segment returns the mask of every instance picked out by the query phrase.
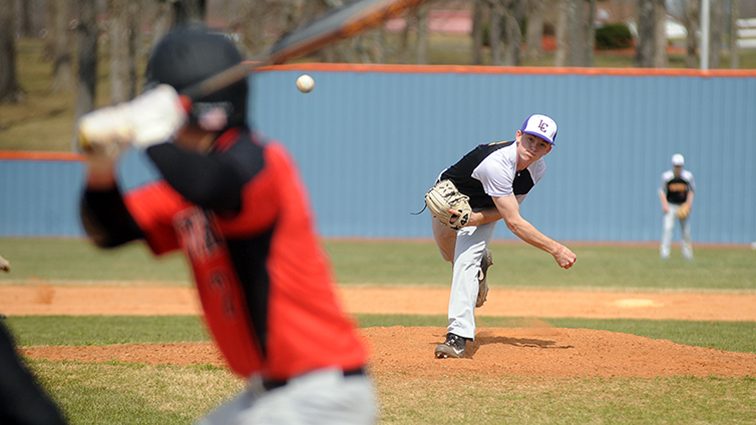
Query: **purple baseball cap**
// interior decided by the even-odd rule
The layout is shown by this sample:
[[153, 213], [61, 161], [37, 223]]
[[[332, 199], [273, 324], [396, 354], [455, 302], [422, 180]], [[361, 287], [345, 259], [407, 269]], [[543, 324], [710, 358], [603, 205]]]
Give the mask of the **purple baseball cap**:
[[530, 134], [541, 138], [553, 145], [557, 135], [557, 123], [551, 118], [542, 114], [533, 114], [524, 121], [520, 130], [524, 133]]

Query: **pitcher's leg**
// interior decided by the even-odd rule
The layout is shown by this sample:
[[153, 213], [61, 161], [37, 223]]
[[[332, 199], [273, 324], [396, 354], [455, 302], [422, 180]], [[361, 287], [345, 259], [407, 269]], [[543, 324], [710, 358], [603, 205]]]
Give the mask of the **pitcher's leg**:
[[457, 231], [452, 229], [445, 225], [435, 218], [432, 218], [432, 229], [435, 242], [443, 259], [448, 262], [452, 262], [454, 258], [454, 252], [457, 235]]
[[464, 338], [474, 339], [475, 333], [475, 324], [474, 311], [479, 287], [478, 280], [481, 260], [492, 237], [496, 222], [474, 227], [467, 227], [460, 230], [457, 235], [454, 264], [453, 265], [452, 285], [448, 310], [448, 331]]

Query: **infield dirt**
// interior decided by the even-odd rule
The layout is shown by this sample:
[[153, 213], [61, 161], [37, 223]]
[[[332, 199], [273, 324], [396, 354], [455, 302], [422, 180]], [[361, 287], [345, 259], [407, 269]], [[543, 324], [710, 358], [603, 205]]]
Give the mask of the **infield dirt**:
[[[552, 328], [542, 320], [526, 318], [518, 328], [481, 328], [473, 344], [468, 346], [469, 358], [458, 360], [437, 360], [433, 358], [433, 347], [443, 339], [444, 327], [376, 327], [360, 329], [372, 353], [371, 369], [377, 374], [408, 375], [419, 373], [432, 377], [476, 373], [487, 376], [604, 377], [711, 376], [756, 376], [756, 355], [696, 347], [621, 333], [595, 330]], [[699, 320], [737, 320], [756, 321], [756, 293], [614, 292], [524, 290], [501, 290], [493, 287], [486, 305], [477, 311], [479, 315], [529, 317], [637, 318]], [[193, 290], [185, 287], [8, 285], [0, 287], [0, 312], [9, 315], [126, 315], [167, 315], [200, 313]], [[211, 343], [181, 343], [177, 344], [135, 344], [79, 347], [69, 346], [36, 346], [22, 348], [25, 354], [34, 358], [91, 362], [117, 361], [153, 364], [223, 364], [219, 355]], [[426, 314], [445, 314], [448, 292], [445, 288], [347, 287], [340, 294], [349, 313]]]

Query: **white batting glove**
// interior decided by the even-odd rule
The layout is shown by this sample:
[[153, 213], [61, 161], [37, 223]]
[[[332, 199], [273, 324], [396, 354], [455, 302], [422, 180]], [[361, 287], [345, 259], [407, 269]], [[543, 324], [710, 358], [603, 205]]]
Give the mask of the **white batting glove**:
[[116, 156], [128, 145], [143, 148], [169, 140], [186, 121], [187, 116], [177, 92], [171, 86], [161, 85], [148, 91], [129, 102], [97, 110], [83, 116], [79, 122], [79, 145], [84, 152], [93, 153], [104, 153], [109, 156]]

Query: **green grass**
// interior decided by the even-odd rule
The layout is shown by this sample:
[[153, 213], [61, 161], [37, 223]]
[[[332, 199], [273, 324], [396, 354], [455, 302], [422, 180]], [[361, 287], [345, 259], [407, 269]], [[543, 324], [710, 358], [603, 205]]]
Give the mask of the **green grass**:
[[[419, 376], [376, 376], [377, 388], [381, 404], [381, 424], [486, 424], [497, 425], [505, 423], [554, 424], [748, 424], [756, 422], [756, 380], [752, 378], [706, 378], [684, 377], [642, 379], [624, 378], [596, 378], [568, 379], [517, 377], [496, 378], [473, 376], [434, 380]], [[187, 424], [241, 389], [241, 382], [221, 369], [192, 367], [33, 361], [30, 365], [73, 424]]]
[[[568, 271], [560, 269], [549, 255], [522, 243], [493, 243], [494, 265], [489, 271], [489, 284], [493, 286], [520, 287], [549, 287], [572, 288], [585, 287], [619, 289], [637, 288], [650, 289], [683, 289], [756, 290], [756, 252], [743, 248], [697, 248], [695, 261], [691, 263], [675, 258], [667, 262], [659, 261], [657, 247], [574, 246], [578, 259], [576, 265]], [[450, 266], [442, 261], [433, 242], [356, 242], [330, 241], [325, 245], [333, 260], [339, 283], [426, 284], [446, 284], [450, 278]]]
[[11, 262], [12, 272], [0, 278], [0, 282], [5, 279], [24, 280], [48, 280], [63, 281], [67, 280], [86, 281], [154, 281], [187, 283], [191, 275], [183, 257], [179, 252], [162, 258], [154, 258], [145, 244], [137, 242], [112, 250], [100, 250], [85, 239], [31, 238], [2, 238], [0, 242], [0, 253]]
[[223, 369], [215, 368], [91, 363], [31, 361], [32, 368], [41, 378], [41, 382], [61, 408], [71, 424], [121, 424], [125, 425], [140, 424], [166, 425], [171, 424], [187, 424], [198, 418], [242, 388], [242, 382]]
[[135, 343], [163, 343], [209, 341], [208, 336], [201, 318], [197, 316], [30, 316], [19, 316], [6, 319], [16, 338], [18, 344], [22, 346], [41, 345], [101, 345]]
[[[208, 341], [208, 336], [199, 316], [167, 316], [145, 317], [121, 316], [19, 316], [6, 319], [21, 346], [44, 345], [99, 345], [133, 343], [159, 343]], [[666, 339], [682, 344], [732, 351], [756, 353], [756, 322], [736, 322], [653, 320], [561, 318], [557, 319], [543, 319], [542, 322], [551, 326], [565, 328], [584, 328], [626, 333], [658, 339]], [[380, 315], [360, 314], [355, 317], [361, 327], [390, 326], [445, 326], [446, 318], [442, 316], [426, 315]], [[481, 329], [488, 327], [527, 327], [532, 320], [517, 318], [490, 317], [482, 316], [476, 320]]]
[[[666, 263], [659, 260], [656, 247], [575, 246], [578, 262], [568, 271], [560, 269], [549, 255], [522, 243], [493, 243], [494, 263], [490, 271], [489, 285], [505, 287], [599, 288], [612, 290], [627, 289], [663, 290], [676, 289], [756, 291], [756, 251], [745, 248], [697, 248], [695, 261], [690, 263], [675, 257]], [[0, 276], [0, 284], [4, 281], [74, 280], [143, 281], [175, 282], [187, 285], [190, 281], [190, 274], [182, 255], [173, 255], [155, 260], [144, 245], [136, 243], [114, 250], [98, 250], [83, 239], [66, 239], [3, 238], [0, 242], [0, 252], [12, 263], [12, 274]], [[432, 241], [353, 241], [327, 240], [325, 244], [339, 284], [426, 285], [447, 285], [450, 278], [450, 266], [442, 261]]]
[[501, 379], [472, 377], [432, 383], [421, 377], [405, 376], [399, 385], [385, 383], [379, 376], [379, 386], [384, 405], [382, 424], [488, 424], [492, 425], [507, 424], [748, 424], [756, 421], [756, 411], [752, 408], [756, 402], [756, 381], [752, 378], [727, 379], [682, 377], [647, 379], [556, 379], [511, 377]]
[[[548, 319], [547, 322], [556, 327], [565, 328], [583, 328], [613, 331], [648, 337], [654, 339], [666, 339], [681, 344], [711, 348], [728, 351], [756, 353], [756, 322], [724, 322], [710, 321], [650, 320], [612, 319], [601, 320], [596, 319], [561, 318], [559, 319]], [[482, 324], [487, 322], [483, 319]]]

